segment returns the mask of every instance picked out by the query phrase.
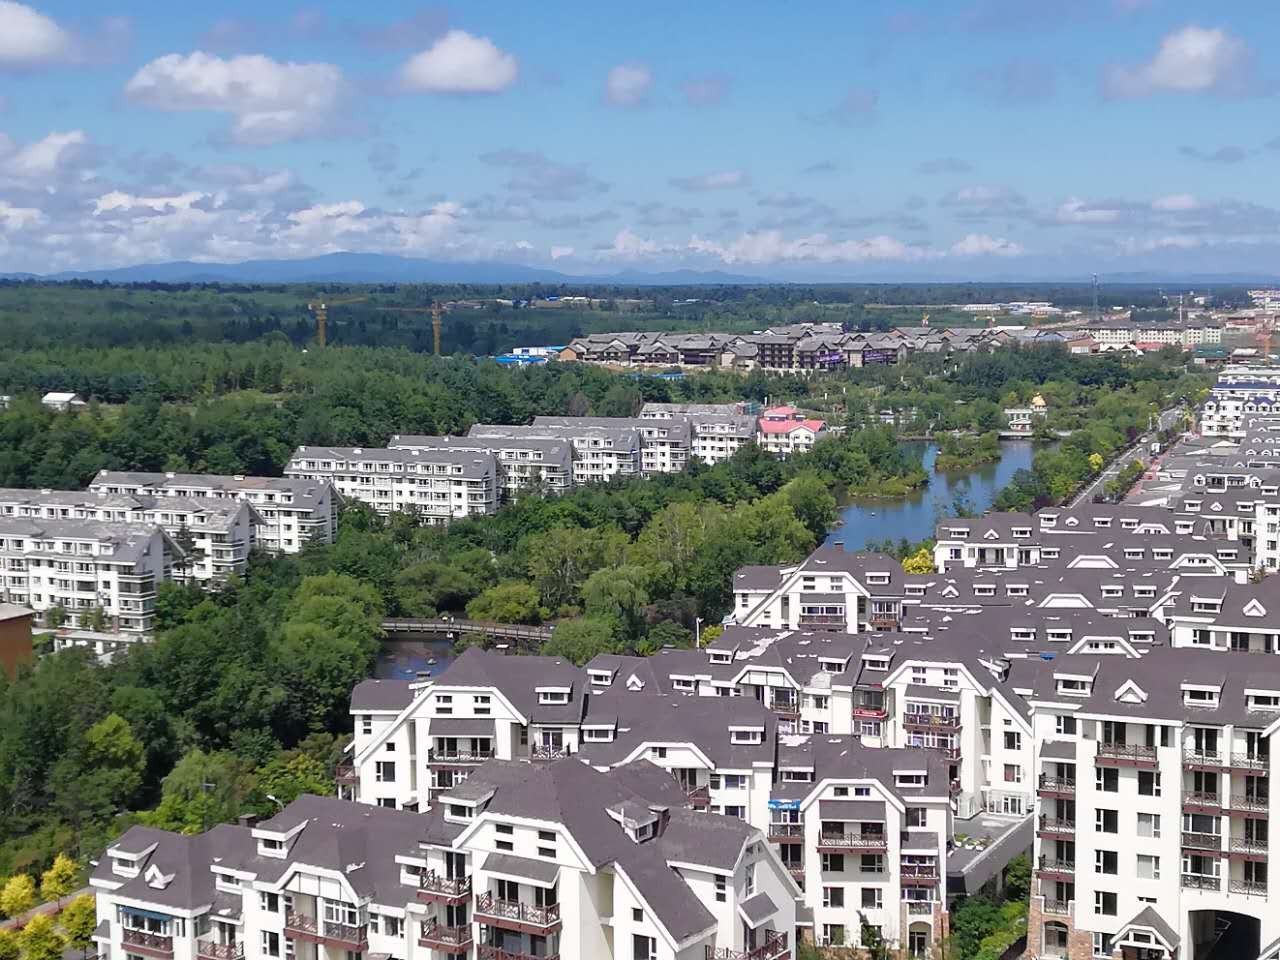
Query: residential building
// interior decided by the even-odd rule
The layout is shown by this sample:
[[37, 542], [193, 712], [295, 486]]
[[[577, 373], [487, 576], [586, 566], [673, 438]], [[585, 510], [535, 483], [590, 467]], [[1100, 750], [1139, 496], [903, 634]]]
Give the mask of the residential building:
[[449, 450], [492, 454], [497, 465], [501, 498], [509, 502], [528, 492], [559, 494], [567, 492], [573, 485], [573, 451], [571, 445], [563, 439], [513, 436], [464, 437], [444, 436], [394, 435], [388, 445], [394, 449], [425, 450]]
[[811, 450], [816, 441], [827, 435], [827, 426], [825, 421], [807, 416], [802, 412], [788, 406], [780, 406], [764, 410], [758, 421], [757, 443], [764, 450], [782, 458]]

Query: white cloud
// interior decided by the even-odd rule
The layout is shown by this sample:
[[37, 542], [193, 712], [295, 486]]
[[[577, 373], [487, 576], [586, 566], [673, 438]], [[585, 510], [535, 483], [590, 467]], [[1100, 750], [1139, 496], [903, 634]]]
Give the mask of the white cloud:
[[94, 201], [94, 216], [111, 213], [144, 210], [160, 213], [169, 211], [188, 210], [196, 203], [204, 198], [205, 194], [195, 191], [173, 196], [139, 196], [116, 190], [102, 195]]
[[72, 54], [73, 38], [53, 20], [29, 6], [9, 0], [0, 0], [0, 67], [13, 67], [24, 68], [68, 59]]
[[16, 206], [0, 198], [0, 228], [7, 232], [18, 230], [41, 223], [46, 219], [42, 211], [35, 208]]
[[628, 63], [615, 66], [609, 72], [606, 79], [606, 100], [613, 105], [627, 107], [637, 106], [645, 102], [653, 82], [652, 72], [648, 66], [642, 63]]
[[784, 262], [850, 263], [883, 260], [917, 261], [938, 255], [926, 248], [909, 245], [892, 237], [880, 235], [867, 238], [836, 241], [821, 233], [790, 239], [785, 238], [779, 230], [746, 232], [727, 244], [694, 236], [688, 243], [688, 251], [714, 257], [725, 263], [766, 264]]
[[1095, 204], [1073, 197], [1061, 203], [1055, 212], [1054, 221], [1063, 224], [1095, 224], [1114, 223], [1120, 219], [1121, 211], [1113, 207]]
[[416, 55], [404, 64], [399, 74], [403, 89], [414, 92], [464, 94], [495, 94], [511, 86], [518, 77], [518, 62], [514, 56], [501, 50], [488, 38], [475, 36], [461, 30], [451, 30], [438, 40], [428, 49]]
[[1021, 256], [1025, 249], [1019, 244], [1005, 238], [998, 238], [987, 235], [971, 233], [951, 246], [950, 251], [951, 255], [959, 257], [991, 256], [1010, 257]]
[[714, 172], [702, 175], [672, 178], [669, 182], [679, 189], [691, 192], [699, 192], [739, 188], [749, 184], [749, 176], [742, 170], [727, 170]]
[[335, 115], [344, 96], [346, 85], [340, 68], [328, 63], [283, 63], [261, 55], [244, 55], [226, 59], [198, 51], [188, 55], [170, 54], [147, 63], [127, 83], [124, 94], [135, 103], [166, 111], [212, 111], [233, 115], [231, 139], [244, 145], [267, 145], [335, 132]]
[[1197, 199], [1192, 194], [1175, 194], [1156, 198], [1151, 205], [1153, 210], [1165, 212], [1179, 212], [1196, 210], [1200, 205]]
[[551, 260], [556, 261], [564, 258], [574, 256], [575, 248], [571, 246], [552, 245], [550, 249]]
[[1162, 92], [1236, 94], [1246, 93], [1250, 85], [1253, 63], [1252, 51], [1244, 41], [1219, 28], [1211, 29], [1189, 25], [1164, 37], [1156, 54], [1148, 61], [1134, 65], [1111, 65], [1103, 73], [1103, 90], [1109, 96], [1119, 98], [1142, 97]]
[[6, 139], [0, 139], [0, 180], [19, 183], [30, 186], [49, 186], [71, 167], [88, 143], [88, 136], [81, 130], [53, 132], [40, 139], [17, 149]]
[[672, 248], [664, 246], [655, 241], [640, 236], [627, 227], [616, 234], [611, 245], [600, 252], [604, 259], [633, 260], [648, 259], [665, 252], [671, 252]]

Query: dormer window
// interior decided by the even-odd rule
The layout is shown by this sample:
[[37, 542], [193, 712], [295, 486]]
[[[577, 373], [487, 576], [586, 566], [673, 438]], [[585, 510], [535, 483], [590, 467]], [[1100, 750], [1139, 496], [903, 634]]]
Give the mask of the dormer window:
[[1041, 547], [1041, 554], [1044, 559], [1053, 560], [1059, 558], [1060, 552], [1058, 547]]
[[924, 585], [906, 585], [904, 591], [906, 596], [917, 597], [923, 597], [927, 591]]
[[1159, 560], [1167, 560], [1172, 558], [1172, 550], [1168, 548], [1153, 548], [1153, 558]]
[[1091, 689], [1091, 681], [1083, 678], [1059, 677], [1057, 681], [1057, 691], [1061, 696], [1086, 697], [1090, 695]]
[[469, 821], [473, 819], [475, 814], [474, 808], [468, 805], [455, 803], [449, 803], [446, 810], [447, 815], [447, 819], [458, 821]]
[[752, 728], [740, 727], [730, 728], [731, 743], [737, 745], [754, 745], [763, 743], [764, 733], [763, 728], [750, 727]]
[[867, 670], [871, 671], [884, 672], [889, 669], [889, 659], [886, 657], [876, 657], [864, 656], [863, 661]]
[[1219, 700], [1219, 693], [1216, 688], [1194, 687], [1183, 687], [1184, 704], [1191, 707], [1204, 708], [1217, 708]]
[[1138, 560], [1143, 558], [1145, 554], [1144, 550], [1140, 548], [1125, 548], [1124, 555], [1126, 559]]
[[1118, 598], [1122, 596], [1123, 588], [1118, 585], [1103, 585], [1101, 588], [1101, 595], [1105, 598]]
[[822, 658], [819, 661], [819, 667], [822, 672], [832, 674], [836, 674], [843, 673], [845, 668], [845, 661]]
[[1014, 538], [1022, 539], [1029, 538], [1032, 532], [1030, 527], [1014, 527], [1012, 530], [1012, 534]]
[[951, 536], [956, 539], [968, 539], [970, 532], [969, 528], [951, 528]]
[[995, 593], [995, 586], [990, 584], [976, 584], [974, 587], [974, 595], [980, 597], [994, 597]]
[[1011, 597], [1025, 597], [1029, 594], [1027, 585], [1019, 584], [1006, 584], [1006, 594]]
[[732, 658], [731, 653], [724, 651], [711, 651], [709, 655], [709, 659], [711, 663], [725, 664], [730, 663]]
[[1111, 526], [1111, 522], [1110, 518], [1094, 517], [1094, 524], [1096, 528], [1108, 528]]
[[535, 689], [538, 695], [538, 701], [540, 705], [562, 705], [569, 703], [570, 689], [566, 687], [540, 687]]
[[611, 685], [613, 677], [613, 672], [605, 670], [594, 669], [589, 671], [590, 680], [593, 685], [600, 686], [607, 686]]
[[696, 690], [696, 683], [693, 679], [687, 678], [680, 678], [672, 677], [672, 689], [683, 692], [692, 692]]
[[1271, 693], [1267, 694], [1255, 693], [1248, 696], [1248, 709], [1251, 711], [1275, 711], [1280, 710], [1280, 694]]
[[614, 728], [606, 726], [583, 726], [583, 739], [587, 742], [612, 742], [614, 738]]
[[869, 585], [887, 585], [890, 581], [890, 574], [886, 572], [872, 572], [867, 574], [866, 578]]
[[286, 845], [284, 841], [280, 839], [275, 839], [261, 838], [258, 843], [259, 853], [264, 856], [276, 858], [282, 858], [285, 854]]

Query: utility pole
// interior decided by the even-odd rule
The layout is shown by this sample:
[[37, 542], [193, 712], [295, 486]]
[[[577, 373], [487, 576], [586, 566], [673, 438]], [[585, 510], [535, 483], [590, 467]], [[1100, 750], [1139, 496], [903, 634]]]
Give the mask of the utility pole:
[[1092, 276], [1092, 306], [1093, 320], [1096, 325], [1100, 319], [1099, 304], [1099, 291], [1098, 276], [1095, 272]]

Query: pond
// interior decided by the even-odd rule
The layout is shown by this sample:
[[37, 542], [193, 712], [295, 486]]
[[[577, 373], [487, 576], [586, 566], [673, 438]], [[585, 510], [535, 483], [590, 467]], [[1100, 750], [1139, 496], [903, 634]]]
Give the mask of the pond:
[[988, 510], [998, 493], [1009, 481], [1017, 470], [1030, 468], [1035, 447], [1031, 441], [1011, 441], [1001, 443], [1001, 460], [969, 470], [950, 472], [932, 472], [939, 449], [936, 444], [919, 442], [903, 443], [904, 448], [912, 452], [922, 452], [923, 464], [930, 477], [930, 484], [921, 491], [901, 499], [853, 502], [843, 507], [840, 514], [841, 524], [833, 529], [826, 539], [827, 544], [841, 543], [847, 552], [862, 550], [868, 540], [899, 539], [903, 537], [914, 542], [932, 538], [939, 519], [954, 514], [953, 506], [959, 498], [975, 513], [980, 514]]

